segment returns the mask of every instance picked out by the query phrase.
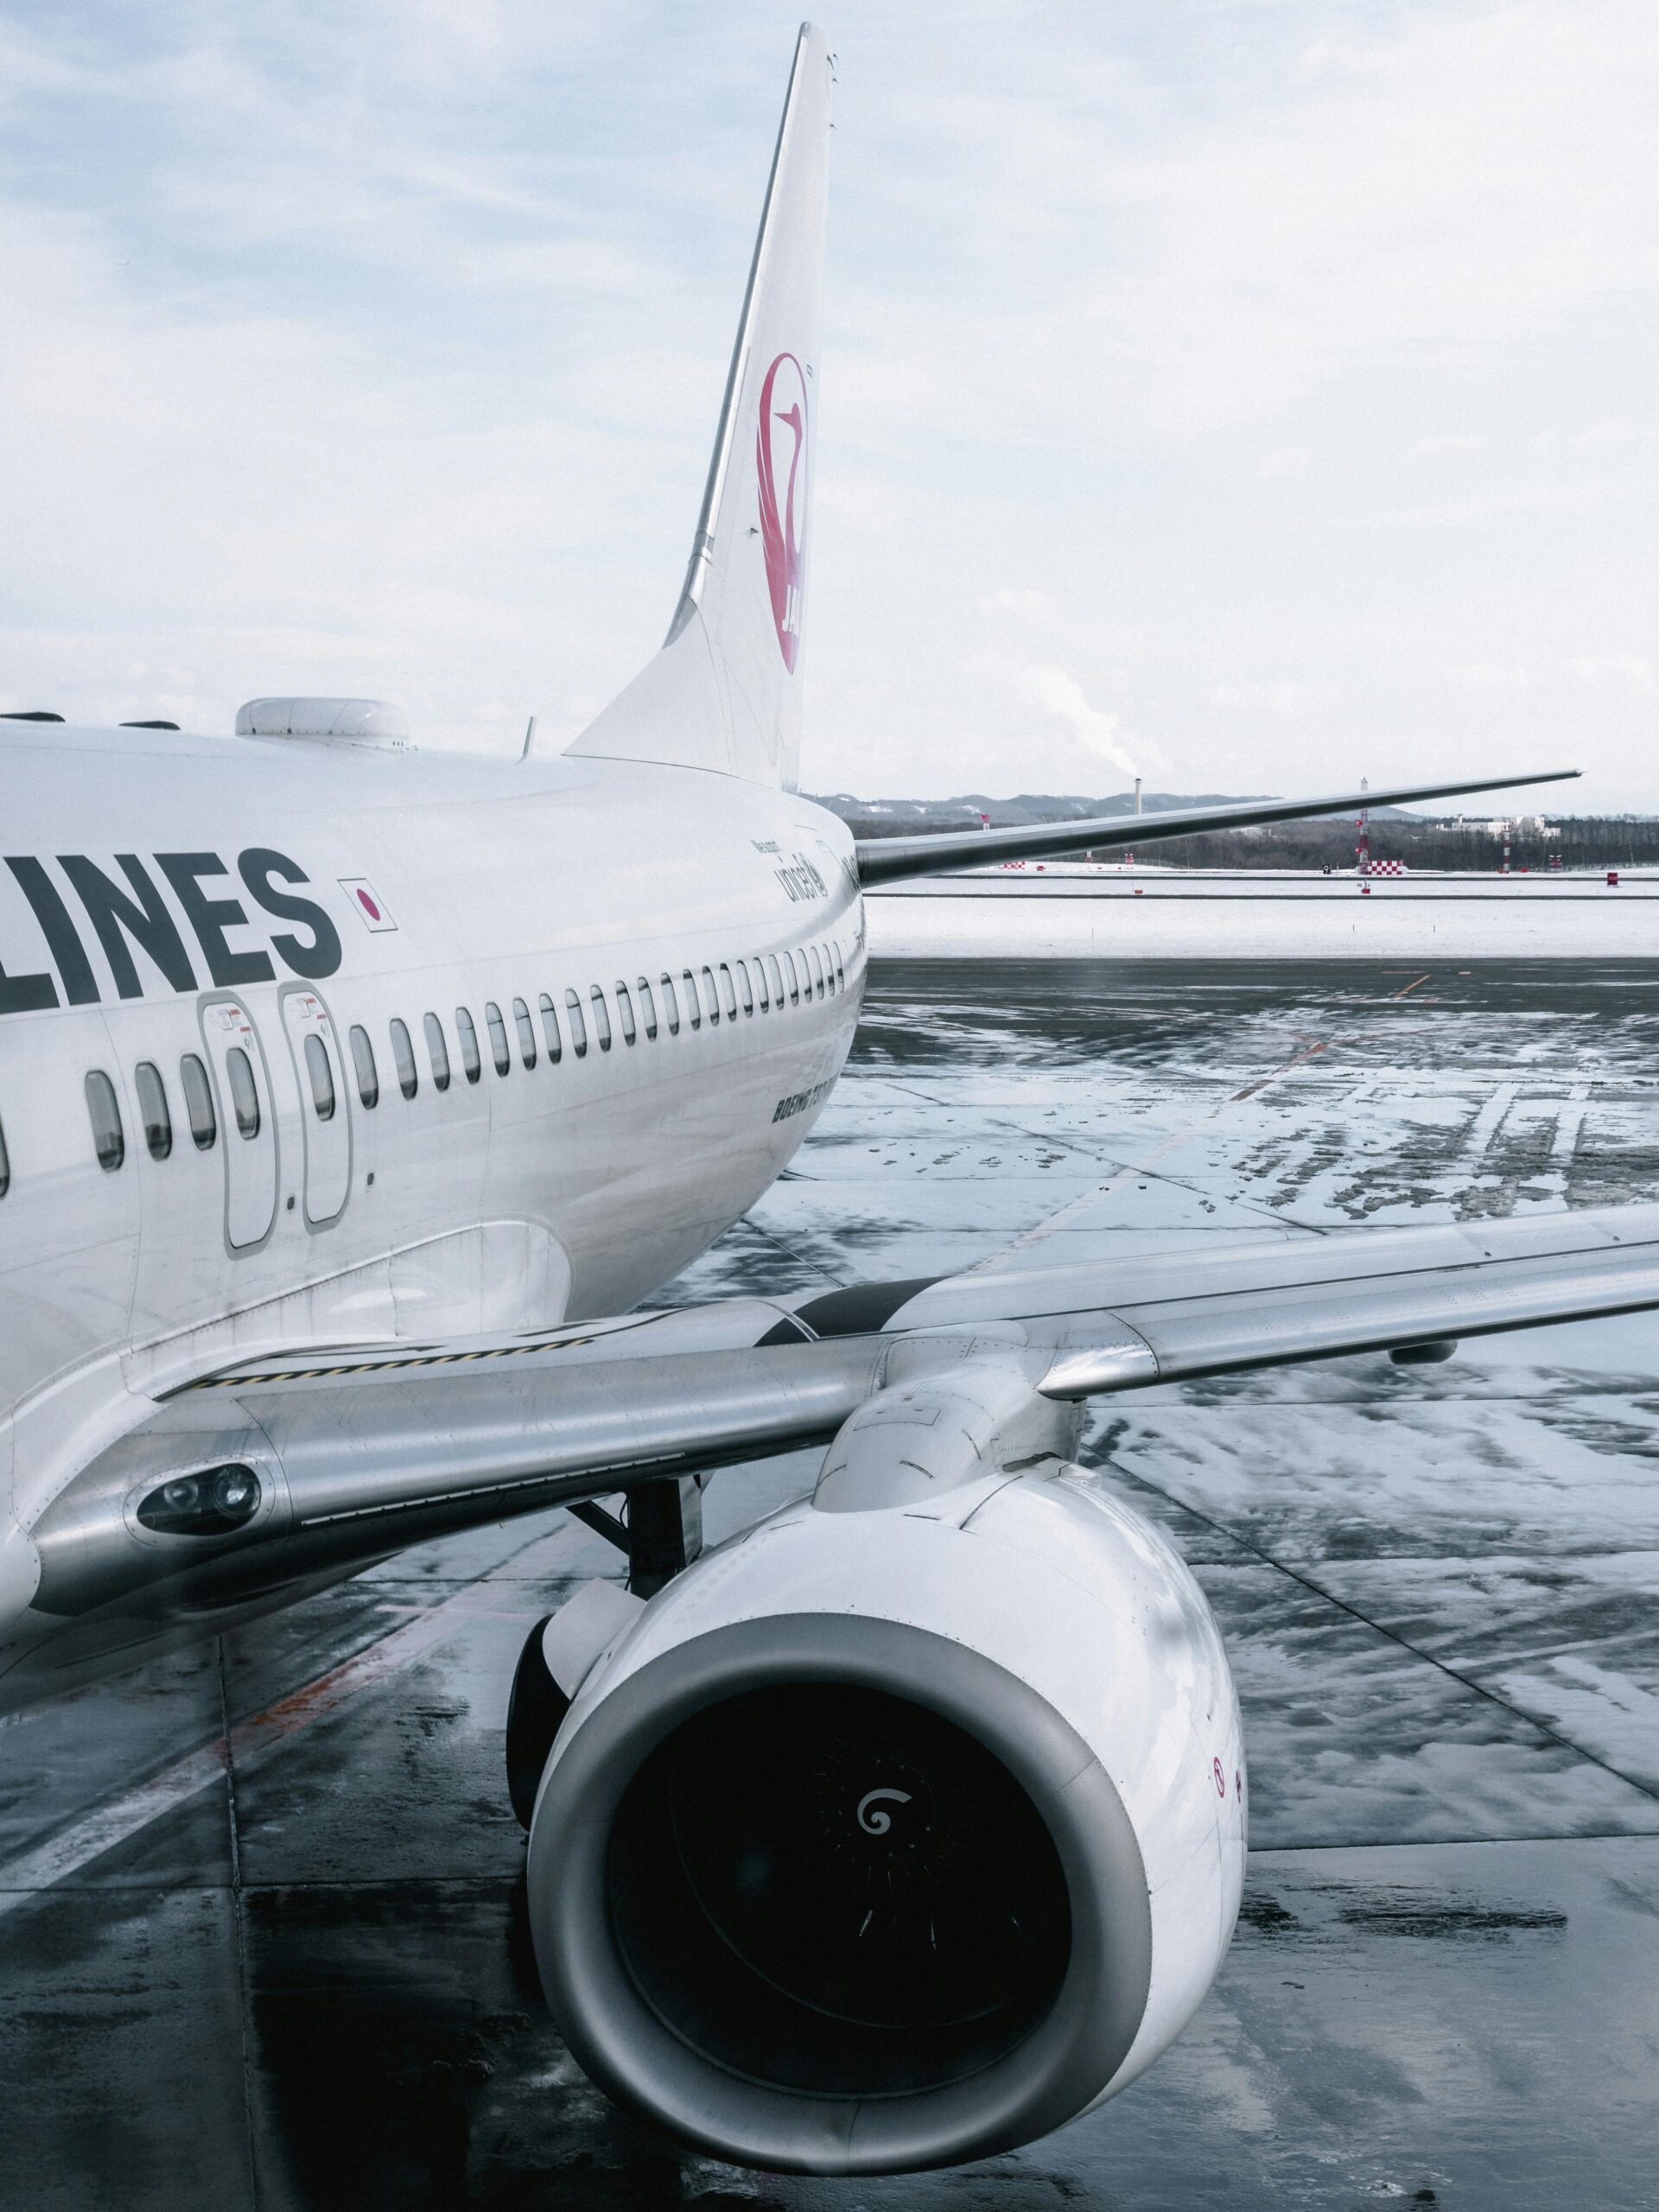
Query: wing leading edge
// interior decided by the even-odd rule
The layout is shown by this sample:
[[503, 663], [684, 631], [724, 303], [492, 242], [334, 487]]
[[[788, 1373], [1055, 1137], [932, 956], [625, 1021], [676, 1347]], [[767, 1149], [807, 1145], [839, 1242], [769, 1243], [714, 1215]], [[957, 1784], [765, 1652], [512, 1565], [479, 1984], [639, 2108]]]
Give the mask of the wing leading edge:
[[1265, 799], [1219, 807], [1162, 810], [1149, 815], [1100, 817], [1073, 822], [1024, 825], [1015, 828], [855, 841], [861, 882], [867, 888], [916, 876], [1026, 858], [1058, 857], [1103, 848], [1126, 847], [1207, 830], [1248, 827], [1352, 811], [1363, 807], [1399, 804], [1576, 779], [1581, 771], [1560, 770], [1479, 780], [1382, 789], [1300, 800]]
[[[874, 1392], [923, 1381], [949, 1390], [950, 1370], [987, 1357], [1015, 1368], [1033, 1395], [1070, 1401], [1166, 1382], [1659, 1307], [1659, 1204], [1454, 1226], [1374, 1230], [1153, 1259], [973, 1273], [924, 1283], [868, 1284], [791, 1303], [740, 1300], [498, 1343], [382, 1347], [210, 1376], [175, 1394], [75, 1478], [29, 1532], [41, 1567], [35, 1610], [64, 1620], [202, 1614], [332, 1579], [410, 1543], [467, 1526], [828, 1441]], [[239, 1469], [256, 1482], [258, 1508], [236, 1527], [172, 1530], [146, 1513], [168, 1484]]]

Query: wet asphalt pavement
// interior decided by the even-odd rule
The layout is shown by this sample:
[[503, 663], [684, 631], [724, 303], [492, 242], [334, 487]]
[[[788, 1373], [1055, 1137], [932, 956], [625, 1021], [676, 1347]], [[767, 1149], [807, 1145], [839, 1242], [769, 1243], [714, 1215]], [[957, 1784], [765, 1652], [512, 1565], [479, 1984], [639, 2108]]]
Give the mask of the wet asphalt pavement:
[[[683, 2156], [616, 2115], [573, 2069], [543, 2014], [522, 1915], [522, 1839], [507, 1806], [499, 1741], [513, 1661], [532, 1622], [616, 1554], [557, 1511], [423, 1548], [257, 1627], [0, 1726], [0, 2205], [30, 2212], [480, 2207], [616, 2212], [679, 2204], [804, 2212], [1200, 2207], [1638, 2208], [1659, 2201], [1659, 1322], [1643, 1316], [1470, 1344], [1447, 1366], [1400, 1370], [1375, 1357], [1119, 1398], [1096, 1414], [1088, 1457], [1184, 1548], [1229, 1635], [1251, 1757], [1253, 1856], [1243, 1921], [1218, 1986], [1176, 2049], [1119, 2101], [1028, 2151], [944, 2175], [852, 2183], [772, 2179]], [[1659, 1198], [1659, 967], [1121, 966], [893, 963], [876, 971], [855, 1060], [791, 1173], [677, 1287], [685, 1298], [943, 1273], [1014, 1238], [1029, 1264], [1217, 1240]], [[706, 1510], [717, 1535], [809, 1484], [804, 1456], [717, 1478]]]

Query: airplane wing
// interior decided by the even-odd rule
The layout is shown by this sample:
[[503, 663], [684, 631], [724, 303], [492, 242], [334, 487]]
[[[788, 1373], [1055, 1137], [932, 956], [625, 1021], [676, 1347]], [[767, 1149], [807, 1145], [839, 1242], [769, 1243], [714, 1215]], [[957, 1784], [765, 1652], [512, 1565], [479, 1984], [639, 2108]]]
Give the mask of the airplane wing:
[[1561, 770], [1487, 779], [1344, 793], [1302, 800], [1264, 799], [1218, 807], [1161, 810], [1147, 815], [1102, 817], [1069, 822], [904, 837], [861, 838], [855, 841], [860, 879], [864, 888], [924, 874], [1020, 859], [1060, 856], [1108, 847], [1124, 847], [1213, 830], [1246, 827], [1578, 778], [1581, 771]]
[[731, 1300], [493, 1342], [378, 1347], [241, 1365], [181, 1388], [76, 1478], [31, 1531], [41, 1563], [36, 1607], [50, 1614], [205, 1610], [315, 1580], [318, 1586], [410, 1543], [512, 1514], [688, 1478], [715, 1466], [827, 1443], [878, 1392], [923, 1383], [949, 1396], [952, 1377], [991, 1361], [1014, 1392], [1052, 1402], [1283, 1363], [1378, 1351], [1433, 1357], [1457, 1338], [1659, 1306], [1659, 1204], [1447, 1226], [1367, 1230], [1154, 1258], [983, 1270], [931, 1281], [862, 1285], [792, 1301]]
[[[368, 1347], [245, 1364], [196, 1379], [81, 1471], [22, 1540], [37, 1560], [36, 1641], [0, 1650], [0, 1708], [92, 1678], [132, 1650], [253, 1617], [429, 1535], [563, 1503], [626, 1548], [627, 1586], [594, 1577], [529, 1630], [514, 1673], [505, 1729], [509, 1799], [529, 1833], [526, 1906], [543, 1988], [567, 2046], [593, 2081], [677, 2137], [767, 2171], [900, 2171], [1006, 2149], [1076, 2116], [1149, 2065], [1196, 2008], [1226, 1951], [1243, 1879], [1246, 1750], [1224, 1644], [1198, 1582], [1160, 1533], [1074, 1463], [1084, 1398], [1284, 1362], [1384, 1350], [1436, 1356], [1455, 1337], [1659, 1306], [1659, 1205], [1453, 1226], [1353, 1230], [1306, 1240], [858, 1286], [793, 1301], [734, 1300], [492, 1342]], [[700, 1563], [699, 1471], [804, 1446], [826, 1446], [811, 1501], [783, 1507]], [[997, 2027], [970, 2075], [924, 2004], [849, 2034], [842, 1992], [868, 1931], [883, 1990], [941, 1955], [968, 2017]], [[622, 1490], [626, 1523], [593, 1502]]]

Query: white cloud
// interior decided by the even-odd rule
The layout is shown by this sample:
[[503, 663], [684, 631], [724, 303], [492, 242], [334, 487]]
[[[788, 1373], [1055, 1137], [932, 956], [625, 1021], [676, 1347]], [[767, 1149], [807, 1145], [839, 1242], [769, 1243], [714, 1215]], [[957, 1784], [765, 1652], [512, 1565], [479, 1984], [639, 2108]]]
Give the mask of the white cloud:
[[1292, 446], [1274, 449], [1263, 454], [1257, 466], [1257, 475], [1264, 480], [1303, 478], [1310, 473], [1313, 454], [1305, 446]]
[[1510, 666], [1489, 663], [1475, 663], [1451, 669], [1448, 673], [1452, 681], [1468, 690], [1478, 691], [1522, 691], [1532, 689], [1539, 680], [1538, 671], [1526, 666]]
[[1281, 679], [1248, 683], [1224, 683], [1211, 686], [1207, 696], [1217, 705], [1230, 711], [1265, 709], [1275, 716], [1305, 718], [1331, 713], [1338, 696], [1328, 683]]
[[1633, 425], [1627, 422], [1613, 421], [1599, 423], [1569, 435], [1565, 442], [1575, 453], [1590, 453], [1630, 446], [1637, 442], [1638, 435]]
[[1567, 664], [1572, 674], [1590, 684], [1602, 684], [1609, 682], [1627, 686], [1650, 696], [1659, 692], [1653, 664], [1643, 656], [1626, 652], [1576, 657]]
[[1020, 238], [1024, 272], [1005, 316], [992, 316], [987, 294], [943, 323], [931, 299], [892, 324], [883, 356], [932, 404], [941, 386], [919, 369], [917, 352], [942, 346], [996, 397], [1046, 411], [1079, 384], [1093, 394], [1085, 435], [1122, 437], [1124, 418], [1190, 436], [1265, 420], [1354, 372], [1471, 367], [1561, 328], [1613, 294], [1653, 288], [1659, 268], [1649, 190], [1651, 112], [1659, 92], [1659, 16], [1632, 0], [1522, 0], [1511, 6], [1411, 9], [1375, 35], [1343, 41], [1340, 63], [1300, 73], [1222, 118], [1178, 123], [1149, 145], [1124, 148], [1117, 80], [1025, 91], [1016, 73], [997, 113], [966, 107], [950, 175], [968, 188], [961, 219], [994, 237], [1001, 211], [1040, 198], [1049, 217], [1041, 236]]
[[1408, 448], [1408, 458], [1414, 461], [1475, 454], [1487, 450], [1490, 442], [1484, 435], [1478, 433], [1459, 433], [1433, 435], [1414, 440]]
[[[896, 791], [1062, 787], [1140, 758], [1176, 790], [1316, 789], [1338, 757], [1386, 772], [1489, 772], [1558, 744], [1599, 771], [1585, 804], [1659, 804], [1650, 729], [1656, 632], [1659, 233], [1650, 184], [1659, 17], [1639, 0], [1402, 0], [1336, 36], [1325, 0], [1235, 0], [1224, 41], [1204, 10], [1112, 15], [1048, 0], [951, 16], [844, 0], [809, 641], [808, 780]], [[196, 0], [188, 11], [19, 19], [0, 33], [9, 168], [0, 203], [0, 400], [13, 435], [0, 497], [1, 685], [19, 703], [227, 724], [239, 698], [286, 689], [378, 692], [406, 700], [427, 741], [517, 746], [529, 711], [561, 730], [622, 683], [661, 636], [695, 513], [790, 41], [762, 0], [692, 19], [664, 5], [376, 0], [358, 11]]]
[[1051, 594], [1036, 588], [1004, 588], [982, 596], [977, 603], [980, 614], [989, 624], [1029, 631], [1053, 632], [1058, 626], [1058, 613]]

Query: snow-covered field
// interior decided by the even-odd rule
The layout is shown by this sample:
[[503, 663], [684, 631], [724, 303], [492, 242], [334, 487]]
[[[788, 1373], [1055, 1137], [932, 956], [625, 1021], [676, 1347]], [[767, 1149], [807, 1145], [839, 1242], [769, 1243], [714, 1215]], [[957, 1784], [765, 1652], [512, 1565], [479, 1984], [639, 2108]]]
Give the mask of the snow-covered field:
[[1659, 878], [1648, 872], [1621, 872], [1615, 886], [1602, 874], [1519, 875], [1422, 874], [1370, 879], [1263, 871], [1192, 872], [1078, 863], [1044, 863], [973, 875], [933, 877], [870, 894], [868, 904], [872, 953], [882, 957], [1056, 957], [1254, 959], [1659, 957]]

